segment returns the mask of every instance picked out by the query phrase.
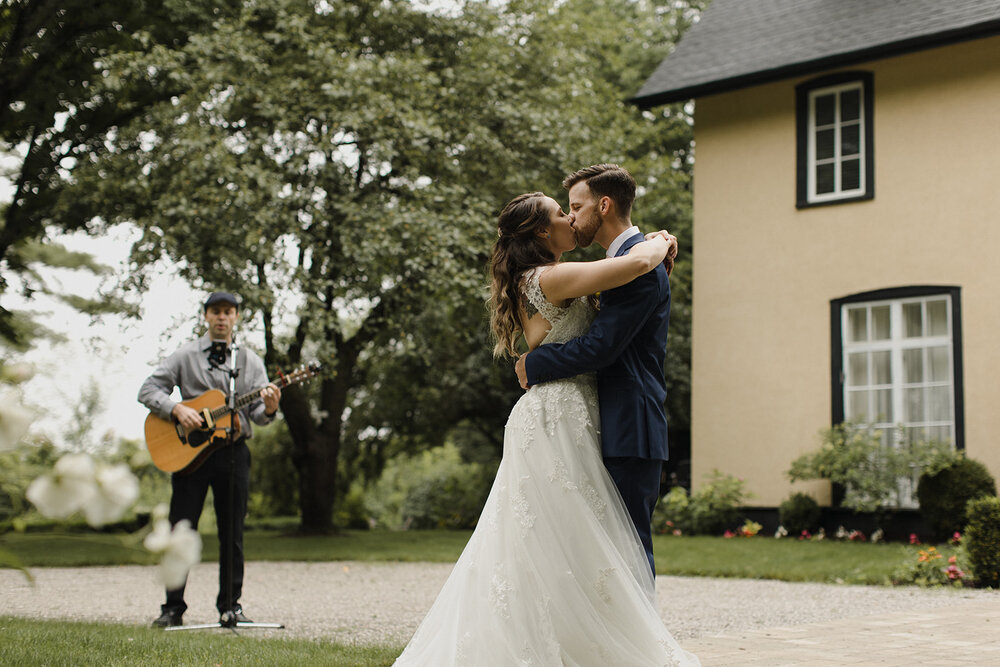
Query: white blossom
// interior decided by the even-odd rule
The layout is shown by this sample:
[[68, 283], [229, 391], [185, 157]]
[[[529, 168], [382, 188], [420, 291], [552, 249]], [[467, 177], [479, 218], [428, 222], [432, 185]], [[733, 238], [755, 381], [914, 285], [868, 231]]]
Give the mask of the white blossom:
[[85, 505], [97, 494], [96, 465], [88, 454], [72, 453], [63, 456], [55, 465], [52, 471], [37, 478], [30, 484], [26, 492], [26, 496], [44, 516], [57, 519], [65, 518]]
[[98, 465], [95, 477], [96, 492], [83, 507], [83, 513], [89, 525], [97, 527], [119, 520], [125, 512], [139, 497], [139, 483], [126, 464], [121, 463], [113, 466]]
[[158, 574], [159, 581], [168, 589], [176, 589], [184, 584], [190, 568], [200, 561], [202, 544], [200, 536], [186, 519], [180, 521], [171, 529], [170, 523], [166, 518], [155, 519], [153, 528], [143, 541], [146, 548], [153, 552], [162, 554]]
[[774, 535], [775, 538], [781, 538], [787, 536], [788, 532], [783, 525], [779, 525]]
[[26, 433], [34, 417], [33, 413], [22, 405], [18, 391], [13, 388], [0, 392], [0, 451], [13, 449]]

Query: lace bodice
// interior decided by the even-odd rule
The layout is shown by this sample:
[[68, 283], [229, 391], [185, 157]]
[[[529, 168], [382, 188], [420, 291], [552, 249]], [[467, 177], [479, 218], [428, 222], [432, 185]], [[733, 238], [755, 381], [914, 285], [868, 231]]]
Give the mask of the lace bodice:
[[539, 283], [539, 278], [548, 267], [537, 267], [526, 274], [522, 282], [522, 292], [525, 296], [530, 307], [527, 308], [529, 315], [538, 311], [552, 327], [540, 344], [563, 343], [583, 334], [587, 331], [595, 315], [594, 311], [586, 297], [575, 298], [567, 307], [555, 306], [546, 300]]

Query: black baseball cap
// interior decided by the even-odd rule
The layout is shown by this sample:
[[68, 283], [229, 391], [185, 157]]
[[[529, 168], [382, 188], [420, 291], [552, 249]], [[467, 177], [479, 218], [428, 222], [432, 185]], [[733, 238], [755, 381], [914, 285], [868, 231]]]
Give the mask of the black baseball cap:
[[239, 307], [239, 303], [235, 295], [227, 292], [212, 292], [209, 296], [204, 305], [204, 310], [207, 311], [211, 306], [219, 304], [228, 304], [238, 309]]

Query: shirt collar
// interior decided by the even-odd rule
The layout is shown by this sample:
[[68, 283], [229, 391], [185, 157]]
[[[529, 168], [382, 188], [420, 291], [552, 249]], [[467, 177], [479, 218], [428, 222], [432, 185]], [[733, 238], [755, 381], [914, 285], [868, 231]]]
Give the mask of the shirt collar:
[[637, 226], [632, 225], [619, 234], [609, 246], [606, 253], [606, 257], [611, 258], [615, 257], [626, 240], [637, 234], [641, 234], [641, 232]]
[[[205, 333], [200, 339], [200, 349], [203, 351], [207, 351], [211, 348], [213, 343], [216, 342], [211, 337], [209, 333]], [[231, 346], [227, 344], [227, 351], [231, 350]], [[218, 342], [224, 342], [223, 340]]]

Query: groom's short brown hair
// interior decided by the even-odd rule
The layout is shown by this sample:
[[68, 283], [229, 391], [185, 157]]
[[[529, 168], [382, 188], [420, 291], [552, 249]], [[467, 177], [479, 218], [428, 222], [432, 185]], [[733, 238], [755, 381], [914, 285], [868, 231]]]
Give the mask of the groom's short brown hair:
[[624, 218], [628, 218], [635, 198], [636, 188], [636, 182], [629, 172], [618, 164], [602, 163], [583, 168], [567, 176], [563, 181], [564, 188], [568, 190], [581, 181], [585, 181], [596, 199], [605, 196], [611, 198], [619, 215]]

